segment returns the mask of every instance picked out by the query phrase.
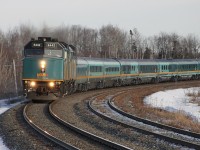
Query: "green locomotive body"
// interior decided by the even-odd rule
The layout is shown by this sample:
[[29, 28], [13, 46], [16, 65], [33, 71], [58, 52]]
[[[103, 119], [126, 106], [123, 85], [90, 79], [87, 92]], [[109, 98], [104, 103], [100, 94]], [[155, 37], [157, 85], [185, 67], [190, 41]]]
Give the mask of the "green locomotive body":
[[72, 46], [68, 45], [63, 42], [59, 42], [56, 40], [49, 37], [40, 37], [36, 40], [32, 39], [24, 48], [23, 71], [23, 81], [24, 93], [28, 98], [35, 99], [40, 99], [45, 96], [47, 96], [51, 99], [55, 99], [59, 96], [64, 94], [63, 91], [64, 91], [63, 87], [71, 81], [73, 81], [75, 77], [75, 73], [74, 68], [76, 64], [73, 54]]

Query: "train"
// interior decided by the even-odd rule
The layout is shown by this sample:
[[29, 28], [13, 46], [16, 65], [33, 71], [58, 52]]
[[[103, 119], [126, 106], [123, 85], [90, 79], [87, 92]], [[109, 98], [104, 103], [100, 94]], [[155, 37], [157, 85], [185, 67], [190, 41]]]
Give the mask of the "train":
[[33, 99], [50, 99], [54, 100], [77, 91], [86, 91], [92, 89], [100, 89], [108, 87], [116, 87], [130, 85], [135, 85], [145, 83], [157, 83], [165, 81], [171, 81], [175, 82], [181, 80], [189, 80], [200, 79], [200, 59], [139, 59], [130, 59], [108, 58], [77, 57], [76, 55], [74, 46], [50, 37], [39, 37], [36, 39], [32, 39], [24, 46], [23, 55], [24, 53], [23, 64], [23, 73], [22, 78], [24, 95], [28, 98]]

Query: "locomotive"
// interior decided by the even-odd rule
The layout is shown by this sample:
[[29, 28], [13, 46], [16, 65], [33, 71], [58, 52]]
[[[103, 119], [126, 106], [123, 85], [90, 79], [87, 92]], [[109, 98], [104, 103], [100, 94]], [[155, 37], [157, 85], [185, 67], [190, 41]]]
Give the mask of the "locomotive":
[[146, 60], [129, 59], [105, 58], [76, 57], [75, 51], [75, 47], [64, 42], [59, 41], [50, 37], [38, 37], [38, 39], [32, 39], [26, 44], [24, 48], [23, 71], [23, 85], [24, 95], [31, 99], [56, 99], [65, 95], [78, 91], [86, 91], [90, 89], [95, 89], [107, 87], [116, 87], [126, 85], [132, 85], [144, 83], [156, 83], [164, 81], [176, 81], [186, 79], [200, 79], [200, 61], [196, 59], [187, 59], [151, 60], [150, 59]]
[[41, 97], [47, 96], [53, 99], [60, 96], [64, 95], [68, 84], [69, 85], [73, 84], [74, 80], [76, 76], [76, 59], [74, 55], [74, 47], [63, 42], [58, 42], [58, 39], [53, 39], [49, 37], [38, 37], [38, 39], [31, 39], [31, 41], [26, 44], [24, 48], [23, 71], [22, 80], [23, 78], [23, 87], [24, 95], [32, 99], [43, 98]]

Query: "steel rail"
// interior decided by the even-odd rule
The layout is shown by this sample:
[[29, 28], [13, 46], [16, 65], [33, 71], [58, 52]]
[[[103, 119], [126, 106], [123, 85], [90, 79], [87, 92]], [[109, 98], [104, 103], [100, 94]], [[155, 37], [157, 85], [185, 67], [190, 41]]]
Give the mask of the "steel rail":
[[54, 113], [52, 109], [53, 109], [53, 105], [56, 105], [54, 104], [58, 102], [56, 101], [52, 103], [49, 106], [49, 111], [50, 113], [55, 119], [63, 124], [74, 131], [79, 133], [80, 134], [85, 136], [95, 141], [97, 141], [112, 148], [118, 149], [121, 150], [130, 150], [132, 149], [125, 146], [119, 144], [103, 138], [99, 136], [98, 136], [86, 131], [71, 124], [62, 119]]
[[172, 131], [180, 134], [189, 136], [195, 138], [199, 138], [200, 140], [200, 134], [198, 133], [192, 132], [178, 128], [177, 128], [163, 124], [159, 123], [149, 120], [136, 116], [133, 115], [125, 112], [122, 110], [118, 108], [113, 104], [112, 103], [110, 98], [108, 101], [108, 103], [109, 107], [120, 114], [134, 120], [141, 122], [145, 124], [150, 125], [163, 129]]
[[28, 108], [33, 104], [30, 103], [28, 104], [24, 107], [23, 114], [23, 116], [27, 123], [38, 132], [47, 138], [51, 141], [66, 149], [71, 150], [79, 150], [79, 149], [71, 145], [60, 140], [54, 136], [47, 132], [42, 129], [33, 122], [32, 121], [28, 116], [27, 113]]
[[144, 134], [156, 136], [154, 137], [159, 138], [167, 141], [171, 143], [178, 144], [184, 146], [186, 146], [190, 148], [200, 149], [200, 145], [198, 144], [193, 143], [183, 140], [181, 140], [174, 138], [162, 135], [162, 134], [155, 133], [147, 130], [135, 127], [122, 122], [109, 117], [105, 115], [104, 114], [97, 111], [93, 108], [91, 104], [92, 102], [92, 100], [88, 102], [88, 108], [95, 114], [106, 120], [107, 120], [116, 124], [118, 124], [122, 126], [127, 128], [131, 128], [139, 132]]

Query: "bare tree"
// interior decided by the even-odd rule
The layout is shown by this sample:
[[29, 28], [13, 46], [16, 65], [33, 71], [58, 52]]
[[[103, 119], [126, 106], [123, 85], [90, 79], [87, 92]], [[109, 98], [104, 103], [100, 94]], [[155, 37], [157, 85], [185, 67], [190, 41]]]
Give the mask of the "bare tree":
[[12, 94], [13, 88], [13, 76], [12, 72], [13, 73], [11, 64], [9, 64], [8, 57], [7, 53], [1, 49], [0, 52], [0, 88], [1, 86], [0, 91], [0, 98], [4, 98], [12, 95], [9, 94]]
[[123, 53], [126, 49], [124, 48], [127, 46], [125, 46], [127, 34], [123, 31], [118, 28], [111, 25], [106, 25], [108, 26], [102, 26], [102, 27], [99, 32], [100, 36], [101, 45], [102, 55], [105, 57], [113, 57], [117, 58], [122, 55], [122, 51]]

